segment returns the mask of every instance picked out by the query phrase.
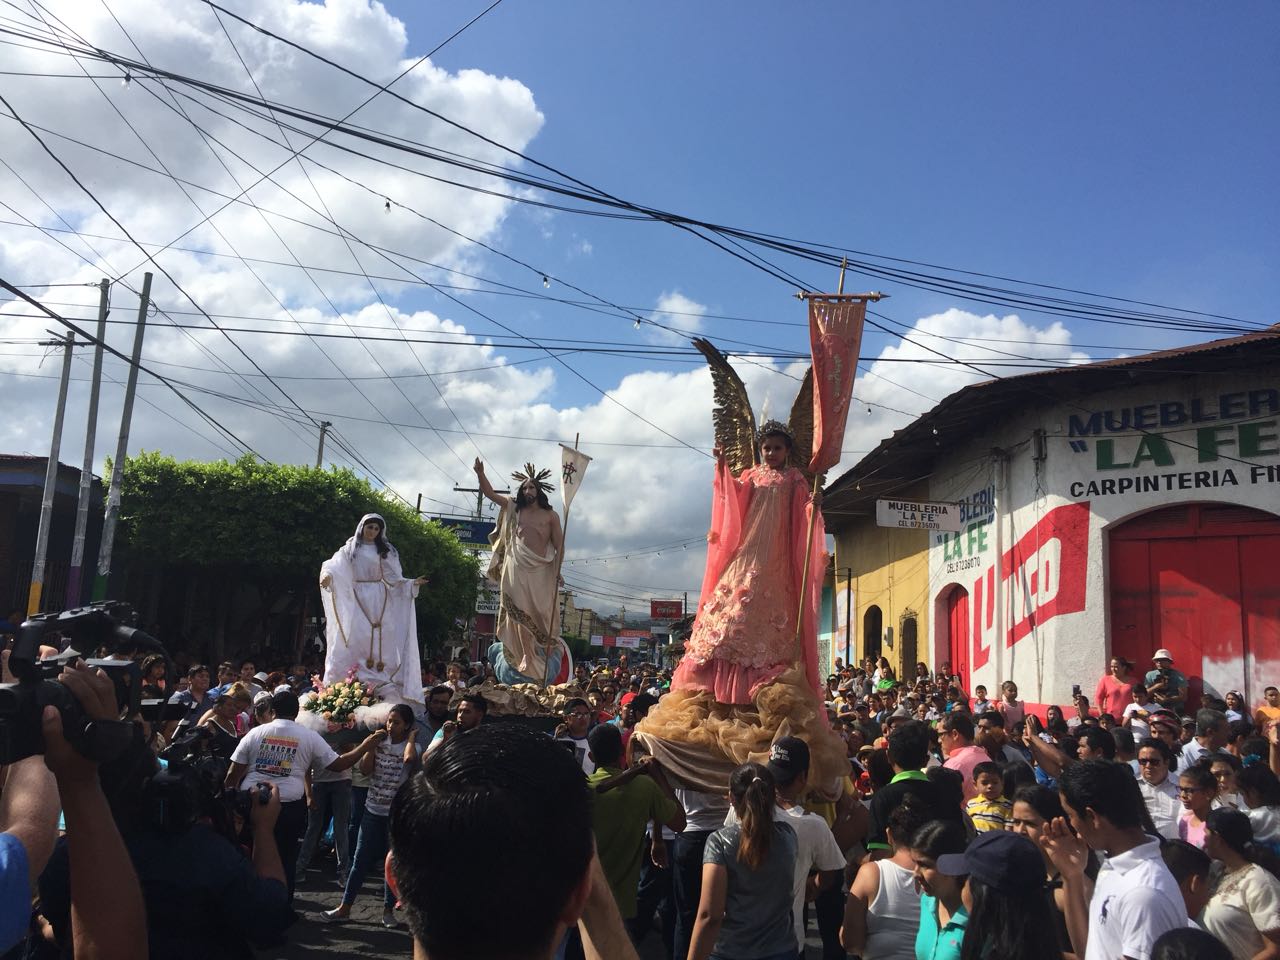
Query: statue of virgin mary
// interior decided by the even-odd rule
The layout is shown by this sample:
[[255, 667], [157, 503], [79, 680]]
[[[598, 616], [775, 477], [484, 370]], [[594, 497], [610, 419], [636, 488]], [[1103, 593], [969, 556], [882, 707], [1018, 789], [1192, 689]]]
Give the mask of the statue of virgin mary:
[[326, 654], [324, 680], [326, 685], [344, 679], [354, 666], [360, 681], [374, 684], [384, 701], [410, 703], [423, 710], [423, 693], [414, 601], [427, 578], [404, 578], [398, 553], [385, 536], [385, 519], [376, 513], [363, 515], [354, 533], [320, 569], [320, 587], [326, 619]]

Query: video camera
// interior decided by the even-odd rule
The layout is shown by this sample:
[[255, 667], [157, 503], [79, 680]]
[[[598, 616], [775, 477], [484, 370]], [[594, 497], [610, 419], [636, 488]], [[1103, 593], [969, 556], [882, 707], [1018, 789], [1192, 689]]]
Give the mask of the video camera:
[[[65, 738], [83, 755], [100, 763], [116, 758], [129, 746], [135, 735], [131, 719], [140, 710], [141, 674], [139, 665], [131, 660], [86, 660], [88, 666], [102, 669], [113, 682], [120, 719], [106, 721], [90, 719], [70, 690], [56, 679], [67, 665], [80, 657], [79, 650], [94, 651], [103, 646], [112, 651], [148, 649], [167, 655], [157, 640], [130, 625], [135, 618], [133, 608], [124, 602], [109, 601], [58, 613], [35, 615], [21, 625], [10, 654], [8, 667], [18, 682], [0, 684], [0, 764], [9, 764], [44, 751], [41, 716], [45, 706], [54, 705], [60, 712]], [[70, 639], [62, 654], [42, 660], [37, 658], [42, 639], [51, 631], [57, 631]]]
[[189, 733], [181, 737], [160, 753], [167, 766], [148, 780], [143, 799], [147, 819], [164, 832], [181, 833], [198, 820], [204, 820], [230, 841], [238, 843], [236, 817], [248, 822], [254, 804], [266, 805], [270, 799], [270, 787], [263, 782], [246, 791], [224, 789], [224, 779], [232, 761], [210, 750], [213, 731], [206, 727], [197, 727]]

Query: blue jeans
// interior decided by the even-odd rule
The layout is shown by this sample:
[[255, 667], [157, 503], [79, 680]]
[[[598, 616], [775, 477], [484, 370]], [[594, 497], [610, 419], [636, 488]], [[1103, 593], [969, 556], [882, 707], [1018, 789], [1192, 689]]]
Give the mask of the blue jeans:
[[[371, 812], [366, 809], [361, 820], [353, 864], [347, 877], [342, 900], [344, 907], [353, 904], [369, 869], [376, 863], [381, 866], [384, 862], [387, 851], [389, 817]], [[384, 877], [384, 907], [394, 908], [395, 899]]]
[[675, 912], [672, 885], [672, 867], [660, 868], [654, 866], [646, 849], [640, 875], [637, 897], [637, 911], [635, 917], [624, 922], [632, 942], [638, 945], [643, 941], [652, 925], [655, 909], [659, 915], [661, 926], [659, 931], [665, 954], [670, 959], [673, 955]]
[[687, 956], [700, 899], [702, 871], [702, 861], [705, 845], [712, 831], [686, 831], [676, 835], [671, 847], [670, 857], [672, 876], [672, 888], [675, 911], [674, 956], [680, 958]]
[[313, 857], [327, 821], [332, 815], [334, 844], [337, 855], [337, 876], [345, 878], [350, 868], [350, 851], [348, 827], [350, 817], [352, 788], [350, 780], [345, 779], [335, 781], [313, 782], [311, 793], [316, 806], [308, 810], [306, 833], [297, 859], [296, 874], [304, 873]]
[[822, 960], [847, 960], [847, 954], [840, 942], [839, 935], [843, 921], [845, 901], [845, 888], [842, 880], [821, 892], [813, 904], [820, 935], [822, 940]]
[[353, 786], [351, 792], [350, 814], [348, 832], [348, 849], [352, 851], [356, 849], [359, 828], [365, 809], [366, 800], [369, 787]]

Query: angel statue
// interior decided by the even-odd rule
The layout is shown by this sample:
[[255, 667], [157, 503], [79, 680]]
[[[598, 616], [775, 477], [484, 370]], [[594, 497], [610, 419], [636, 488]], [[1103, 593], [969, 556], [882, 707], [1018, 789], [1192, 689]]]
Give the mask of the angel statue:
[[823, 522], [819, 511], [820, 483], [806, 473], [813, 436], [812, 370], [807, 371], [787, 424], [771, 419], [757, 430], [745, 386], [721, 352], [705, 339], [693, 340], [711, 368], [716, 407], [712, 413], [717, 445], [707, 560], [696, 619], [668, 694], [636, 728], [641, 744], [684, 780], [702, 789], [723, 790], [705, 756], [707, 750], [724, 764], [736, 765], [765, 755], [776, 737], [797, 734], [810, 743], [815, 785], [824, 771], [829, 779], [848, 769], [843, 743], [831, 732], [819, 689], [816, 631], [825, 558]]
[[519, 484], [515, 496], [510, 498], [496, 492], [485, 475], [483, 463], [477, 458], [474, 465], [480, 491], [501, 509], [492, 539], [493, 551], [487, 577], [501, 586], [496, 640], [486, 654], [499, 682], [508, 684], [533, 683], [544, 687], [559, 672], [563, 655], [560, 646], [558, 588], [558, 559], [564, 549], [560, 519], [548, 500], [550, 469], [537, 470], [531, 463], [511, 476]]

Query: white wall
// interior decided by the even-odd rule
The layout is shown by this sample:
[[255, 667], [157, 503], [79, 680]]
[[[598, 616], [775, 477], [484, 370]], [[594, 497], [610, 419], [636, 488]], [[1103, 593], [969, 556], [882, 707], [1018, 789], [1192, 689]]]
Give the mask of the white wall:
[[[985, 684], [993, 695], [1002, 679], [1013, 679], [1027, 703], [1070, 703], [1073, 684], [1079, 683], [1089, 696], [1104, 671], [1109, 648], [1104, 577], [1106, 528], [1141, 512], [1178, 503], [1210, 501], [1245, 505], [1280, 514], [1280, 369], [1245, 375], [1200, 375], [1109, 391], [1071, 402], [1024, 410], [977, 429], [969, 441], [938, 460], [930, 486], [931, 500], [967, 501], [974, 516], [961, 534], [932, 533], [929, 550], [932, 650], [935, 664], [947, 659], [946, 593], [958, 582], [969, 591], [971, 608], [982, 592], [985, 618], [987, 584], [996, 584], [1002, 603], [993, 606], [990, 627], [970, 643], [970, 685]], [[1205, 665], [1206, 682], [1222, 689], [1243, 685], [1243, 663]], [[1008, 560], [1032, 561], [1018, 572], [996, 562], [1000, 550]], [[975, 651], [990, 658], [975, 669]], [[1004, 463], [992, 448], [1006, 451]], [[997, 638], [1017, 636], [1012, 645]]]

